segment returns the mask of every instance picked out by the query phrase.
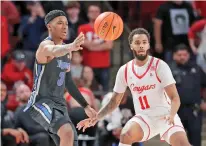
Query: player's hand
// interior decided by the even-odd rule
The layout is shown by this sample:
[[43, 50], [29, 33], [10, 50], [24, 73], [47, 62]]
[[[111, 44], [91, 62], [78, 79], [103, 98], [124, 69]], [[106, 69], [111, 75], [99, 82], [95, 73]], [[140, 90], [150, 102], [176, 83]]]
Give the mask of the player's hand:
[[85, 112], [89, 118], [93, 119], [97, 118], [97, 112], [92, 108], [88, 105], [89, 106], [87, 106], [84, 108]]
[[84, 34], [81, 32], [78, 36], [74, 41], [72, 44], [72, 51], [76, 51], [84, 49], [80, 46], [84, 43], [85, 36], [84, 38]]
[[170, 125], [174, 125], [174, 116], [170, 115], [166, 116], [165, 117], [166, 122]]
[[158, 53], [162, 53], [163, 52], [163, 48], [162, 44], [155, 44], [155, 51]]
[[81, 130], [82, 127], [84, 129], [82, 130], [83, 132], [88, 128], [95, 125], [97, 123], [98, 119], [97, 118], [93, 119], [89, 118], [84, 120], [83, 120], [78, 123], [76, 127], [77, 128], [79, 129], [77, 130]]

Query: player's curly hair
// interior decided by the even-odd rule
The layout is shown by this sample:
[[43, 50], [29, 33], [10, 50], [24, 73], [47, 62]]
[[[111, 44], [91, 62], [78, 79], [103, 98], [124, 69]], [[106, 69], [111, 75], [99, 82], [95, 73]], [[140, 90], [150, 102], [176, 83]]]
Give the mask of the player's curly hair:
[[150, 35], [148, 31], [146, 29], [142, 28], [137, 28], [135, 29], [130, 33], [128, 38], [129, 44], [131, 44], [133, 40], [133, 36], [137, 34], [145, 34], [147, 36], [149, 43], [150, 41]]

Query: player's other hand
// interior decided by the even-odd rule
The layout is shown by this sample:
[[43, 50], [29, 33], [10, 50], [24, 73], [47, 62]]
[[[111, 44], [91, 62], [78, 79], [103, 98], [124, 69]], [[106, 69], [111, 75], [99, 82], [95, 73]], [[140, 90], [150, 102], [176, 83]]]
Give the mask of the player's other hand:
[[88, 128], [95, 125], [97, 123], [98, 119], [97, 118], [93, 119], [89, 118], [84, 120], [83, 120], [78, 123], [76, 127], [78, 130], [81, 130], [82, 127], [84, 129], [82, 130], [83, 132]]
[[170, 125], [174, 125], [174, 116], [170, 115], [166, 116], [165, 117], [166, 122]]
[[85, 112], [89, 118], [93, 119], [97, 118], [97, 112], [92, 108], [88, 105], [89, 106], [87, 106], [84, 108]]
[[72, 51], [76, 51], [84, 49], [80, 46], [84, 43], [84, 40], [85, 38], [83, 33], [81, 32], [78, 36], [74, 41], [72, 44], [73, 45], [72, 50]]

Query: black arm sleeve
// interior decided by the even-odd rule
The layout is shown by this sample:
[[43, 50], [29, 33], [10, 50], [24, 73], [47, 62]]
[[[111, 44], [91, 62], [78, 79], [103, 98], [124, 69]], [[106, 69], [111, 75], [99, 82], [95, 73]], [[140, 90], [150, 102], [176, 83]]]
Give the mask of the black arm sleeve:
[[88, 104], [87, 102], [79, 91], [75, 84], [74, 83], [72, 79], [71, 74], [72, 73], [68, 72], [67, 71], [65, 81], [65, 85], [67, 89], [70, 94], [82, 107], [86, 107]]

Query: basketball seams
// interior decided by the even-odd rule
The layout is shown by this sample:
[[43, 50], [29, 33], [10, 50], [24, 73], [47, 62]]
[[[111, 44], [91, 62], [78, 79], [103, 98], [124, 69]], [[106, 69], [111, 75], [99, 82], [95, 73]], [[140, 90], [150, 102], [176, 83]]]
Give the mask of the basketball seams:
[[[118, 22], [118, 30], [117, 35], [119, 35], [120, 26], [120, 22], [119, 24]], [[119, 19], [118, 15], [117, 18], [118, 19]], [[119, 20], [117, 21], [119, 22]], [[116, 15], [116, 14], [115, 13], [115, 15]]]
[[109, 28], [106, 35], [105, 34], [104, 41], [107, 36], [113, 23], [113, 22], [115, 15], [116, 14], [113, 14], [113, 18]]
[[98, 32], [99, 28], [101, 24], [105, 19], [106, 18], [111, 14], [113, 14], [111, 12], [106, 16], [105, 15], [104, 19], [102, 19], [98, 26], [96, 31]]

